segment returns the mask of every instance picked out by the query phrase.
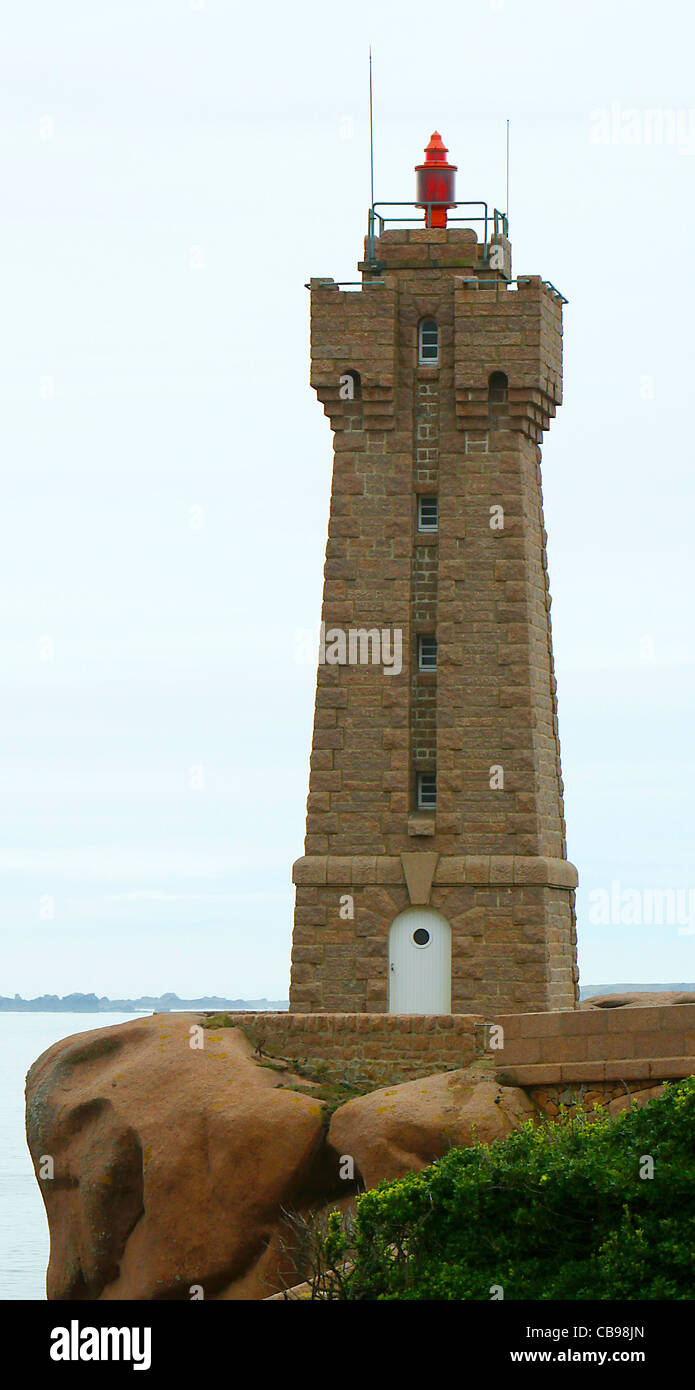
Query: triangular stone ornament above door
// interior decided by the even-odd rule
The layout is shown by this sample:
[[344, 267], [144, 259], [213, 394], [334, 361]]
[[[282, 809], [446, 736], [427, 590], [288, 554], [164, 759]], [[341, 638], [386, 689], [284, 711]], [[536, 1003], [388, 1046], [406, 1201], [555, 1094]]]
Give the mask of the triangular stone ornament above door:
[[434, 875], [439, 857], [439, 852], [401, 852], [400, 856], [402, 864], [411, 905], [425, 905], [429, 903]]

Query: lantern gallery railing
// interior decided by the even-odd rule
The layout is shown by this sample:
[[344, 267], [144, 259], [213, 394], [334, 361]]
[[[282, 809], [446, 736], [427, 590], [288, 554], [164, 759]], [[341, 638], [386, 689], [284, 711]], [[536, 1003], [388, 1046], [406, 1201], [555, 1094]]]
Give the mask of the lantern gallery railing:
[[483, 239], [486, 244], [491, 230], [494, 235], [503, 235], [508, 238], [508, 216], [495, 208], [490, 212], [487, 202], [479, 200], [465, 202], [447, 203], [432, 201], [425, 204], [409, 202], [380, 202], [372, 204], [368, 216], [368, 234], [372, 239], [383, 232], [390, 223], [413, 223], [422, 226], [422, 216], [410, 216], [400, 213], [393, 215], [385, 215], [377, 210], [381, 208], [425, 208], [428, 215], [427, 222], [431, 220], [429, 216], [434, 208], [475, 208], [483, 210], [477, 214], [468, 214], [461, 216], [447, 215], [447, 223], [462, 223], [469, 226], [473, 224], [483, 226]]
[[[329, 288], [342, 289], [347, 287], [363, 289], [386, 284], [384, 280], [358, 281], [348, 281], [336, 282], [331, 279], [325, 279], [318, 278], [318, 284], [319, 288]], [[306, 282], [304, 286], [307, 290], [311, 290], [311, 282]]]
[[[366, 256], [366, 261], [376, 268], [375, 251], [375, 240], [391, 224], [415, 224], [422, 227], [422, 217], [407, 215], [400, 211], [392, 215], [380, 211], [380, 209], [425, 209], [425, 225], [429, 227], [437, 224], [437, 209], [442, 213], [446, 224], [462, 224], [473, 228], [481, 227], [483, 232], [483, 244], [487, 246], [490, 235], [508, 237], [508, 217], [496, 208], [491, 211], [486, 201], [449, 202], [445, 203], [433, 200], [425, 203], [399, 202], [375, 202], [369, 210]], [[450, 209], [479, 209], [477, 213], [467, 213], [463, 215], [451, 215]]]

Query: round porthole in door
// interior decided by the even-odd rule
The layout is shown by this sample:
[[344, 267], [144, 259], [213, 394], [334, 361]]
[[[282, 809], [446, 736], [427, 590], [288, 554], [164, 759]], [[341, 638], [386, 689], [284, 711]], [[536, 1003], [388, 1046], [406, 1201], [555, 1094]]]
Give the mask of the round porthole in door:
[[413, 932], [412, 937], [414, 943], [419, 947], [424, 947], [428, 945], [431, 939], [429, 930], [419, 927]]

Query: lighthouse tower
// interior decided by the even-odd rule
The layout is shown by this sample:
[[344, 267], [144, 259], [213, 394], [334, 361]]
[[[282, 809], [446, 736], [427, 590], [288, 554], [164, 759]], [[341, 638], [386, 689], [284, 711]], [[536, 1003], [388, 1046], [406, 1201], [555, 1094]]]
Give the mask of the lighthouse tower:
[[506, 217], [484, 204], [458, 203], [446, 148], [435, 131], [418, 168], [415, 204], [373, 205], [358, 288], [320, 277], [311, 281], [311, 380], [334, 432], [334, 457], [305, 847], [293, 870], [296, 898], [289, 1009], [302, 1012], [495, 1013], [575, 1008], [577, 1000], [575, 909], [576, 870], [567, 860], [540, 469], [540, 441], [562, 397], [562, 295], [539, 275], [513, 278]]

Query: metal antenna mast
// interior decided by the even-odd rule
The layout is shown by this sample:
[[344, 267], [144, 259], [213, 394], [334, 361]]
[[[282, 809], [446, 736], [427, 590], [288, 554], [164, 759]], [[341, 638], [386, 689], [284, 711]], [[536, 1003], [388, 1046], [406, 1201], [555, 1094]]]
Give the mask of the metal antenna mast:
[[366, 260], [370, 265], [374, 260], [374, 168], [373, 145], [373, 96], [371, 43], [369, 49], [369, 114], [370, 136], [370, 204], [368, 218], [368, 227], [366, 251]]
[[373, 97], [372, 74], [372, 61], [371, 44], [369, 47], [369, 102], [370, 126], [370, 206], [373, 206], [374, 200], [374, 169], [373, 146]]
[[508, 221], [509, 219], [509, 177], [510, 155], [510, 122], [507, 118], [506, 125], [506, 203], [505, 210]]

